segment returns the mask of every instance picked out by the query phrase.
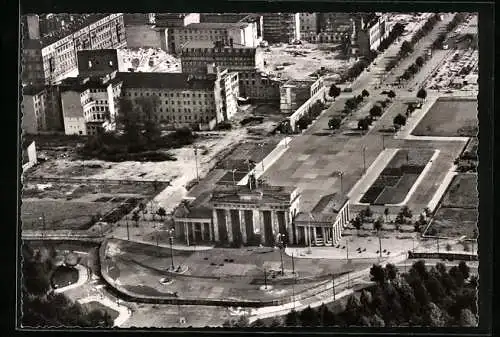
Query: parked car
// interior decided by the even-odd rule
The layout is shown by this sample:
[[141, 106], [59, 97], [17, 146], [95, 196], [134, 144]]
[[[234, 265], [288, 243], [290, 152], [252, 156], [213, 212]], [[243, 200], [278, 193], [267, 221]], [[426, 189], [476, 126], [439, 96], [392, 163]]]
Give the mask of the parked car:
[[352, 88], [348, 87], [346, 88], [345, 89], [344, 87], [343, 92], [352, 92]]

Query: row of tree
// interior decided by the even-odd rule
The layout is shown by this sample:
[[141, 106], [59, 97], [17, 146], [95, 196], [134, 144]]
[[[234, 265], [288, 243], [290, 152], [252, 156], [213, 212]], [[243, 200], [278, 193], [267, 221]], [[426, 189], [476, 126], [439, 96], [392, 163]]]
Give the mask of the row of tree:
[[320, 101], [318, 101], [313, 104], [305, 114], [297, 121], [297, 125], [300, 130], [305, 130], [311, 124], [314, 119], [318, 117], [325, 108], [326, 107], [324, 103]]
[[452, 19], [447, 25], [444, 31], [440, 33], [432, 45], [432, 49], [442, 49], [447, 36], [449, 33], [456, 29], [457, 26], [464, 21], [466, 17], [466, 13], [456, 13]]
[[418, 56], [414, 63], [410, 65], [400, 77], [400, 80], [408, 80], [415, 76], [420, 70], [423, 66], [426, 60], [426, 58], [422, 56]]
[[[452, 326], [473, 327], [477, 326], [477, 290], [478, 280], [476, 276], [471, 276], [470, 269], [464, 261], [448, 269], [442, 262], [428, 268], [424, 261], [416, 261], [407, 273], [400, 273], [397, 267], [392, 264], [388, 264], [384, 267], [379, 265], [373, 265], [370, 272], [371, 278], [375, 285], [349, 297], [339, 310], [333, 311], [330, 306], [323, 304], [318, 309], [309, 307], [300, 311], [291, 310], [284, 318], [277, 317], [268, 322], [257, 320], [250, 326], [257, 327], [270, 326], [274, 327], [283, 326], [298, 327], [339, 326], [343, 327], [354, 326], [388, 327], [407, 326], [416, 326], [437, 327]], [[244, 326], [247, 320], [243, 318], [236, 323]]]
[[[375, 219], [372, 218], [373, 212], [369, 206], [359, 212], [350, 222], [353, 227], [358, 230], [358, 234], [359, 236], [359, 231], [363, 226], [363, 224], [371, 222], [373, 223], [373, 229], [378, 232], [383, 229], [384, 221], [388, 223], [388, 217], [390, 213], [389, 208], [385, 208], [384, 213], [384, 217], [380, 216]], [[396, 230], [400, 230], [399, 229], [401, 225], [410, 224], [412, 223], [413, 214], [411, 210], [407, 206], [403, 206], [397, 214], [394, 223], [396, 226]], [[425, 208], [422, 214], [420, 214], [419, 218], [413, 223], [415, 232], [419, 232], [426, 227], [424, 226], [428, 223], [428, 219], [431, 215], [429, 208]]]
[[100, 310], [88, 310], [78, 303], [70, 300], [63, 294], [58, 294], [54, 293], [51, 283], [51, 279], [56, 267], [55, 263], [56, 251], [52, 248], [36, 250], [24, 243], [22, 249], [22, 314], [21, 323], [23, 327], [110, 327], [114, 324], [111, 316], [106, 311]]
[[385, 70], [388, 71], [392, 70], [400, 61], [408, 56], [413, 53], [415, 44], [432, 30], [437, 22], [440, 20], [439, 14], [435, 14], [429, 18], [426, 22], [412, 37], [409, 41], [404, 41], [401, 46], [396, 57], [387, 63]]

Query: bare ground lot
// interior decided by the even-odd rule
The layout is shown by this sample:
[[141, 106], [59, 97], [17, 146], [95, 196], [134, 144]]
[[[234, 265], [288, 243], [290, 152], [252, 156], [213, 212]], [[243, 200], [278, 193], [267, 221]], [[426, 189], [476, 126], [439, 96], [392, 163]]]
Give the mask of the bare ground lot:
[[80, 230], [89, 229], [92, 216], [99, 213], [104, 214], [113, 209], [113, 204], [109, 203], [76, 202], [72, 201], [51, 200], [23, 200], [21, 207], [21, 218], [24, 229], [43, 228], [43, 216], [45, 219], [46, 229], [51, 230], [67, 229]]
[[466, 136], [472, 137], [476, 135], [478, 126], [478, 121], [477, 116], [478, 110], [477, 100], [473, 100], [453, 99], [447, 98], [445, 99], [438, 99], [413, 131], [411, 135], [420, 136], [438, 136], [443, 137]]
[[[265, 70], [274, 73], [281, 73], [281, 77], [287, 79], [295, 79], [299, 80], [312, 78], [308, 76], [322, 67], [324, 67], [332, 73], [339, 73], [351, 65], [350, 61], [335, 59], [335, 53], [327, 50], [336, 46], [335, 44], [321, 44], [323, 50], [319, 50], [318, 45], [312, 44], [304, 43], [297, 46], [284, 44], [281, 46], [274, 45], [269, 48], [270, 52], [264, 52], [264, 60], [266, 63]], [[276, 66], [282, 66], [287, 64], [282, 71], [276, 71]], [[294, 56], [294, 52], [299, 55]]]
[[477, 174], [460, 174], [455, 176], [443, 199], [439, 208], [434, 217], [432, 224], [427, 230], [427, 234], [432, 235], [436, 235], [446, 237], [458, 237], [465, 235], [469, 238], [473, 237], [474, 232], [477, 228], [477, 222], [479, 213], [477, 207], [478, 207]]
[[[136, 286], [132, 289], [143, 294], [178, 292], [179, 297], [186, 298], [208, 298], [219, 299], [240, 298], [257, 300], [277, 298], [291, 294], [292, 288], [287, 280], [279, 280], [271, 275], [280, 270], [280, 255], [279, 251], [267, 248], [223, 249], [216, 249], [200, 252], [174, 252], [174, 264], [187, 266], [188, 270], [185, 274], [173, 276], [174, 282], [168, 285], [163, 285], [159, 282], [160, 278], [165, 276], [165, 271], [170, 264], [169, 249], [164, 248], [154, 249], [150, 251], [140, 249], [141, 245], [126, 243], [126, 248], [118, 241], [109, 241], [111, 250], [108, 249], [108, 256], [114, 256], [106, 261], [120, 272], [114, 272], [118, 283], [125, 287]], [[299, 292], [319, 282], [322, 275], [327, 278], [329, 273], [341, 273], [355, 268], [366, 267], [373, 263], [375, 259], [364, 259], [347, 263], [343, 260], [335, 261], [328, 259], [295, 259], [295, 270], [298, 274], [295, 291]], [[289, 275], [288, 281], [293, 281], [292, 272], [291, 257], [283, 255], [285, 275]], [[268, 284], [274, 284], [274, 291], [263, 291], [259, 289], [264, 283], [264, 268], [266, 269]], [[138, 249], [131, 249], [131, 245], [137, 245]], [[233, 258], [233, 262], [227, 261]]]

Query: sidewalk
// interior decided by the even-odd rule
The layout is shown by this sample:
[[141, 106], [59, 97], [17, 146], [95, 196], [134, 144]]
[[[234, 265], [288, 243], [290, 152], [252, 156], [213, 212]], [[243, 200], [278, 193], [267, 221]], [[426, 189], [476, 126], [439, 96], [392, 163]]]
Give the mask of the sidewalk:
[[[158, 242], [158, 245], [155, 240], [146, 240], [142, 238], [155, 232], [153, 231], [145, 232], [144, 228], [138, 228], [129, 226], [130, 236], [130, 240], [127, 240], [126, 226], [122, 226], [116, 227], [112, 233], [108, 238], [113, 239], [132, 242], [142, 244], [156, 246], [170, 249], [171, 245], [167, 242]], [[187, 251], [204, 251], [209, 250], [214, 248], [214, 245], [195, 245], [189, 246], [182, 244], [175, 243], [171, 246], [174, 250]], [[136, 235], [139, 230], [140, 232], [139, 236]]]
[[104, 296], [102, 297], [93, 295], [93, 296], [88, 297], [78, 300], [79, 304], [83, 304], [91, 302], [98, 302], [107, 307], [111, 308], [119, 313], [118, 317], [114, 321], [114, 327], [118, 327], [124, 323], [130, 318], [131, 314], [131, 309], [123, 305], [120, 305], [115, 302]]
[[61, 293], [81, 286], [87, 282], [89, 278], [88, 269], [81, 265], [76, 265], [75, 267], [78, 271], [78, 280], [76, 283], [69, 285], [65, 287], [58, 288], [54, 290], [54, 293]]

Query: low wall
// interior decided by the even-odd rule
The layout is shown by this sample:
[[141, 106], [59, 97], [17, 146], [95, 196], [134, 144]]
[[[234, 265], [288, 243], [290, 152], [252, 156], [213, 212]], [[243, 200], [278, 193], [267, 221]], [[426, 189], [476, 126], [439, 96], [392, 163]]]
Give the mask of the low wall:
[[448, 259], [455, 260], [474, 261], [478, 261], [478, 254], [454, 253], [443, 252], [437, 253], [438, 252], [433, 253], [427, 252], [414, 252], [408, 251], [408, 259]]
[[45, 183], [50, 182], [63, 183], [67, 183], [71, 184], [75, 183], [100, 184], [130, 185], [139, 183], [144, 184], [154, 184], [165, 183], [170, 184], [170, 181], [150, 180], [130, 180], [108, 179], [103, 179], [81, 178], [72, 178], [50, 177], [27, 177], [24, 179], [28, 182], [36, 182]]
[[324, 102], [325, 101], [326, 93], [326, 87], [324, 87], [321, 89], [301, 106], [290, 116], [288, 118], [291, 127], [294, 133], [296, 130], [296, 124], [298, 120], [302, 117], [308, 112], [312, 105], [318, 101]]

